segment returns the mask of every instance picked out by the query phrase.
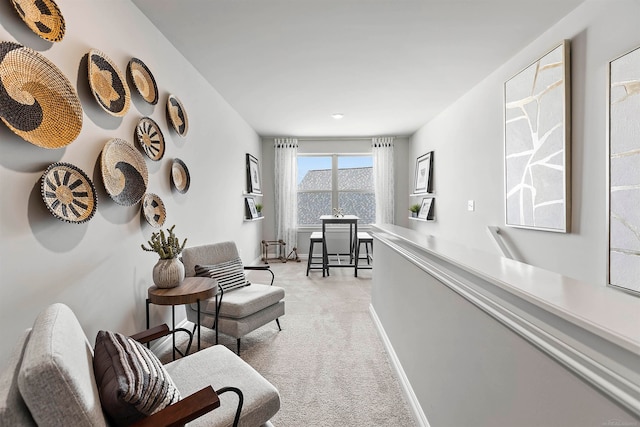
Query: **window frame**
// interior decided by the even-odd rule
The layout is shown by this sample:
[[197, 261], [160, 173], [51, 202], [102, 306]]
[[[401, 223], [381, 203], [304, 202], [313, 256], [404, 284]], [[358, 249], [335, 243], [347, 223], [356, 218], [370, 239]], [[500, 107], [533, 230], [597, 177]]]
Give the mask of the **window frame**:
[[[371, 158], [373, 168], [373, 154], [369, 152], [370, 153], [299, 153], [296, 158], [305, 157], [320, 157], [331, 158], [331, 190], [305, 190], [303, 191], [297, 190], [298, 195], [301, 193], [331, 193], [331, 210], [335, 209], [339, 207], [339, 193], [373, 194], [375, 198], [375, 189], [372, 185], [372, 190], [359, 189], [339, 190], [338, 175], [339, 166], [338, 165], [340, 157], [367, 157]], [[299, 229], [310, 227], [316, 228], [321, 226], [321, 223], [307, 224], [302, 224], [298, 224]], [[363, 224], [361, 225], [367, 227], [369, 223]], [[295, 209], [299, 209], [297, 205]]]

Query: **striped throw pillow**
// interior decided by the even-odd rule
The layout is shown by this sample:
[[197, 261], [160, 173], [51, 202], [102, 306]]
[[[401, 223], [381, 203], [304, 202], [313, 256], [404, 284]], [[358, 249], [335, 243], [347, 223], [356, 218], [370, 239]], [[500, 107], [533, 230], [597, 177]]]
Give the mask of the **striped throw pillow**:
[[127, 425], [153, 414], [166, 407], [181, 400], [180, 393], [166, 370], [156, 356], [148, 349], [136, 341], [121, 334], [107, 331], [100, 331], [97, 335], [94, 353], [94, 372], [102, 406], [105, 412], [116, 425]]
[[229, 261], [212, 265], [195, 265], [195, 275], [201, 277], [209, 277], [217, 280], [220, 287], [225, 291], [234, 289], [248, 285], [241, 259], [239, 257]]

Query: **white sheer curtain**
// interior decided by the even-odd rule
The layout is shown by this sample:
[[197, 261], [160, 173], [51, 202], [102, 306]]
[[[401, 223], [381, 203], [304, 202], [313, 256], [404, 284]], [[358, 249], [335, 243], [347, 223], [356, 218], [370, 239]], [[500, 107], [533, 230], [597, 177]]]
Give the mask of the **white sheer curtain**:
[[375, 197], [376, 211], [376, 223], [380, 224], [385, 223], [394, 224], [394, 137], [378, 137], [372, 139], [373, 169]]
[[294, 138], [276, 138], [274, 142], [275, 154], [275, 203], [276, 225], [276, 238], [284, 240], [286, 244], [286, 250], [285, 257], [297, 244], [297, 163], [298, 141]]

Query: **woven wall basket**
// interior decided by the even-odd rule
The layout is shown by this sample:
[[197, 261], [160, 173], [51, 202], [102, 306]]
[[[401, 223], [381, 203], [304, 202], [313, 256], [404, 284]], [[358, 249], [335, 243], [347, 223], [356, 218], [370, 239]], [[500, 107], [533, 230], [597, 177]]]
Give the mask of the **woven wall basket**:
[[38, 52], [19, 44], [11, 42], [0, 42], [0, 119], [14, 132], [27, 141], [40, 147], [52, 149], [64, 147], [74, 141], [81, 131], [83, 120], [83, 112], [77, 93], [69, 81], [55, 65]]
[[65, 34], [65, 22], [59, 8], [53, 0], [11, 0], [14, 7], [22, 19], [32, 31], [42, 38], [49, 41], [56, 42], [61, 41]]
[[162, 132], [159, 126], [155, 121], [148, 117], [143, 117], [136, 127], [136, 139], [138, 143], [150, 159], [156, 161], [160, 160], [164, 156], [165, 150], [165, 140]]
[[160, 228], [164, 224], [166, 217], [166, 212], [164, 204], [160, 197], [155, 194], [151, 193], [147, 193], [143, 198], [142, 207], [142, 211], [144, 216], [146, 220], [152, 227], [156, 228]]
[[91, 219], [97, 208], [97, 195], [94, 185], [84, 171], [69, 163], [58, 162], [50, 165], [41, 178], [41, 194], [47, 208], [56, 218], [69, 223], [82, 223]]
[[185, 137], [188, 131], [188, 125], [189, 127], [188, 118], [186, 112], [182, 104], [178, 98], [173, 95], [170, 95], [167, 102], [167, 113], [169, 117], [171, 123], [174, 129], [180, 136]]
[[157, 104], [158, 100], [158, 89], [153, 75], [146, 65], [138, 58], [132, 58], [129, 62], [127, 68], [130, 76], [138, 92], [145, 101], [153, 105]]
[[181, 159], [175, 158], [172, 164], [171, 173], [171, 179], [172, 183], [178, 192], [183, 193], [183, 194], [187, 192], [190, 186], [190, 176], [189, 171], [185, 163]]
[[113, 116], [120, 117], [124, 116], [130, 108], [130, 91], [123, 74], [111, 59], [101, 52], [95, 49], [91, 49], [88, 55], [88, 69], [89, 83], [94, 96], [103, 109]]
[[144, 158], [140, 152], [126, 141], [118, 138], [113, 138], [106, 143], [101, 154], [101, 167], [102, 175], [106, 191], [115, 202], [121, 205], [129, 206], [139, 202], [146, 192], [148, 183], [148, 172]]

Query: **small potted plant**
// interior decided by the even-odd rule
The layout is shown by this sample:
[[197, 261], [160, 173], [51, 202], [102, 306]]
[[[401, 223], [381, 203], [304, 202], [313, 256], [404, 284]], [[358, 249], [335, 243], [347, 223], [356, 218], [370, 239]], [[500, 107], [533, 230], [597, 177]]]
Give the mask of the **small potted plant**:
[[171, 288], [180, 285], [185, 276], [185, 269], [183, 263], [179, 260], [178, 256], [185, 247], [187, 239], [185, 238], [181, 245], [179, 240], [174, 233], [175, 224], [171, 228], [167, 229], [167, 234], [162, 230], [152, 233], [151, 239], [147, 242], [148, 247], [143, 244], [140, 247], [145, 251], [152, 252], [156, 252], [160, 257], [153, 269], [153, 280], [155, 285], [159, 288]]
[[411, 216], [413, 217], [417, 217], [421, 206], [418, 204], [414, 204], [409, 207], [409, 211], [411, 211]]
[[256, 203], [255, 207], [258, 214], [258, 217], [262, 217], [262, 213], [263, 205], [260, 203]]

